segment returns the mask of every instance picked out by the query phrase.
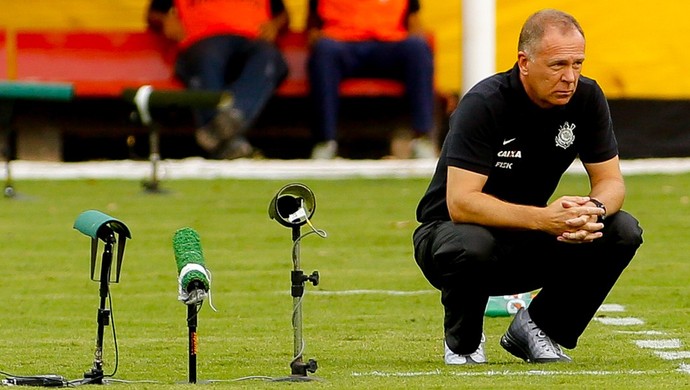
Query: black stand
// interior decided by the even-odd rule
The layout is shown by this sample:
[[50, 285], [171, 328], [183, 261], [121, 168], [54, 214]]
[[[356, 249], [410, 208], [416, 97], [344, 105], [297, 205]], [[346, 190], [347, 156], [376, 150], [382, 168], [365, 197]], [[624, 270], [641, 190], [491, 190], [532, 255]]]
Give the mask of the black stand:
[[160, 181], [158, 177], [160, 158], [160, 129], [158, 124], [154, 122], [150, 122], [148, 125], [150, 150], [149, 155], [149, 161], [151, 164], [151, 177], [149, 181], [144, 180], [142, 184], [146, 192], [153, 193], [161, 193], [165, 191], [160, 188]]
[[16, 194], [13, 186], [11, 172], [11, 162], [13, 156], [11, 123], [14, 105], [14, 101], [10, 100], [0, 103], [0, 126], [2, 127], [3, 139], [2, 152], [5, 161], [5, 184], [3, 193], [5, 198], [14, 198]]
[[160, 187], [160, 181], [158, 177], [158, 167], [160, 160], [160, 130], [159, 126], [153, 119], [149, 109], [150, 102], [153, 89], [151, 86], [143, 86], [135, 91], [131, 90], [125, 91], [124, 95], [126, 100], [131, 100], [137, 107], [136, 116], [144, 126], [148, 129], [149, 147], [149, 161], [151, 164], [151, 175], [150, 180], [145, 180], [141, 183], [146, 193], [160, 193], [164, 192]]
[[136, 89], [126, 89], [123, 93], [123, 98], [135, 104], [137, 110], [135, 114], [141, 123], [148, 129], [149, 137], [149, 160], [151, 164], [151, 179], [142, 183], [147, 193], [160, 193], [167, 192], [160, 188], [160, 181], [158, 177], [158, 166], [161, 159], [160, 150], [160, 125], [154, 121], [150, 111], [150, 107], [169, 108], [179, 107], [194, 108], [216, 108], [231, 97], [224, 92], [187, 90], [181, 91], [155, 91], [149, 84]]
[[291, 376], [274, 379], [274, 381], [309, 381], [318, 380], [308, 376], [307, 372], [314, 373], [318, 367], [317, 363], [314, 359], [310, 359], [306, 362], [303, 361], [303, 353], [304, 343], [303, 339], [302, 308], [302, 301], [304, 290], [305, 282], [310, 281], [315, 287], [319, 282], [319, 275], [316, 270], [310, 275], [306, 276], [300, 268], [300, 247], [299, 241], [301, 237], [299, 226], [292, 226], [292, 233], [293, 247], [292, 258], [294, 267], [291, 273], [291, 294], [293, 298], [293, 327], [294, 335], [293, 339], [294, 357], [290, 364], [291, 370]]
[[16, 194], [12, 182], [10, 171], [10, 162], [15, 157], [14, 153], [11, 124], [12, 120], [15, 101], [25, 99], [32, 100], [45, 100], [70, 101], [73, 96], [73, 86], [68, 83], [40, 83], [28, 81], [24, 82], [14, 80], [6, 81], [0, 81], [0, 123], [6, 144], [1, 152], [5, 158], [6, 180], [4, 190], [4, 196], [8, 198], [14, 198]]
[[187, 287], [187, 291], [190, 297], [189, 301], [186, 301], [187, 307], [188, 346], [189, 370], [188, 377], [189, 375], [188, 383], [195, 384], [198, 382], [197, 377], [197, 364], [198, 342], [197, 331], [198, 319], [198, 315], [203, 304], [203, 300], [206, 296], [207, 290], [205, 290], [202, 282], [198, 280], [192, 280]]
[[110, 314], [110, 310], [106, 308], [106, 303], [109, 293], [109, 284], [113, 252], [113, 246], [116, 241], [114, 235], [111, 231], [106, 238], [102, 257], [100, 283], [99, 293], [100, 297], [100, 305], [98, 311], [97, 320], [98, 326], [97, 333], [96, 346], [94, 354], [94, 360], [92, 369], [84, 374], [84, 378], [89, 379], [88, 383], [95, 384], [103, 384], [103, 350], [104, 330], [105, 326], [109, 325]]
[[197, 331], [197, 315], [198, 314], [197, 305], [187, 305], [187, 317], [189, 344], [189, 383], [193, 384], [197, 382]]

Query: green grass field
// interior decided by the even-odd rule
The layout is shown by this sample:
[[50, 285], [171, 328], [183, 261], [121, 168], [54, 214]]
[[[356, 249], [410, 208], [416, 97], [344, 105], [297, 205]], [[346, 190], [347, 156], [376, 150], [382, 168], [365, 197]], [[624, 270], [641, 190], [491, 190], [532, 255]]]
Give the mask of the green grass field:
[[[89, 239], [71, 227], [80, 212], [90, 209], [100, 210], [127, 223], [134, 238], [127, 240], [121, 282], [110, 285], [119, 353], [119, 366], [114, 379], [133, 382], [115, 385], [128, 388], [167, 388], [187, 381], [187, 345], [186, 306], [177, 301], [177, 273], [171, 241], [175, 230], [189, 225], [201, 235], [206, 264], [213, 274], [213, 312], [206, 303], [199, 315], [198, 379], [223, 381], [205, 385], [212, 388], [272, 388], [295, 387], [384, 389], [401, 388], [587, 388], [598, 389], [663, 388], [676, 389], [690, 386], [689, 358], [661, 359], [653, 349], [639, 347], [634, 341], [676, 339], [681, 346], [665, 352], [690, 352], [690, 238], [690, 174], [629, 176], [626, 208], [643, 224], [645, 243], [605, 303], [624, 305], [624, 313], [600, 313], [608, 317], [635, 317], [644, 321], [644, 325], [614, 326], [592, 321], [577, 349], [569, 351], [573, 364], [531, 365], [514, 358], [497, 344], [510, 318], [486, 318], [488, 364], [476, 367], [446, 367], [442, 359], [442, 310], [438, 295], [423, 278], [412, 258], [411, 238], [416, 204], [427, 185], [427, 179], [353, 180], [301, 180], [315, 192], [317, 201], [313, 224], [329, 233], [326, 239], [310, 234], [301, 243], [301, 268], [307, 273], [318, 269], [322, 282], [316, 287], [308, 285], [303, 303], [305, 358], [318, 360], [317, 382], [296, 384], [234, 379], [256, 376], [281, 377], [289, 375], [293, 355], [292, 300], [290, 295], [291, 231], [268, 218], [268, 202], [286, 182], [249, 180], [165, 181], [169, 195], [143, 194], [137, 181], [96, 180], [70, 181], [19, 181], [16, 185], [21, 199], [0, 199], [0, 253], [2, 268], [0, 296], [0, 371], [16, 375], [57, 374], [76, 380], [91, 368], [97, 327], [98, 283], [89, 279]], [[587, 184], [583, 176], [565, 177], [557, 193], [587, 193]], [[104, 370], [107, 375], [115, 368], [111, 325], [105, 335]], [[577, 290], [563, 304], [577, 305]], [[630, 333], [644, 331], [662, 332], [649, 335]]]

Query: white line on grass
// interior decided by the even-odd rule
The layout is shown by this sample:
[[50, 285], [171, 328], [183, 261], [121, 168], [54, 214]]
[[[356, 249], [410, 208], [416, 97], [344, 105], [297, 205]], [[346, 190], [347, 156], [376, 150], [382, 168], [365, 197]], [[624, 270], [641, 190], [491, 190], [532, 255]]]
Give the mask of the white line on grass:
[[384, 295], [407, 296], [424, 295], [437, 293], [435, 290], [421, 290], [411, 291], [389, 290], [370, 290], [360, 289], [358, 290], [344, 290], [334, 291], [314, 290], [309, 293], [316, 295]]
[[603, 312], [624, 312], [625, 310], [624, 306], [623, 305], [615, 304], [602, 304], [599, 309], [598, 311]]
[[[651, 349], [677, 349], [681, 347], [681, 341], [678, 339], [667, 339], [665, 340], [637, 340], [633, 342], [640, 348]], [[640, 325], [644, 323], [642, 320], [630, 317], [626, 318], [612, 318], [601, 317], [593, 319], [607, 325]], [[677, 360], [690, 358], [690, 352], [686, 351], [673, 352], [665, 351], [653, 351], [657, 356], [665, 360]], [[665, 335], [665, 332], [649, 330], [643, 331], [617, 331], [616, 333], [636, 335]], [[682, 362], [676, 371], [690, 374], [690, 365]], [[609, 305], [610, 311], [625, 311], [622, 305]], [[617, 310], [614, 306], [620, 306], [621, 310]], [[602, 309], [606, 305], [602, 305], [601, 311], [607, 311]]]
[[681, 347], [681, 343], [679, 339], [670, 339], [666, 340], [638, 340], [634, 341], [637, 346], [641, 348], [654, 349], [677, 349]]
[[407, 377], [428, 376], [441, 375], [443, 374], [441, 370], [426, 371], [420, 372], [388, 372], [390, 373], [375, 370], [375, 371], [361, 373], [359, 372], [353, 372], [351, 375], [355, 377], [365, 377], [369, 376], [378, 377]]
[[[329, 161], [321, 160], [261, 160], [241, 159], [229, 161], [209, 160], [194, 157], [180, 160], [164, 160], [160, 162], [160, 176], [164, 179], [213, 179], [217, 178], [262, 179], [349, 178], [363, 177], [368, 178], [431, 178], [436, 164], [436, 159], [406, 160], [358, 160], [338, 159]], [[65, 163], [15, 160], [12, 164], [13, 178], [18, 179], [46, 179], [53, 180], [76, 179], [138, 179], [150, 176], [151, 166], [149, 162], [125, 160]], [[621, 160], [621, 169], [625, 175], [657, 173], [681, 173], [690, 172], [690, 158], [663, 158], [656, 159]], [[575, 161], [568, 170], [568, 174], [585, 174], [584, 170], [580, 161]]]
[[641, 371], [639, 370], [615, 371], [556, 371], [534, 370], [523, 371], [515, 370], [494, 371], [494, 370], [482, 372], [451, 372], [445, 373], [440, 370], [432, 370], [434, 371], [416, 372], [390, 372], [374, 371], [361, 373], [353, 371], [352, 376], [357, 377], [410, 377], [423, 376], [446, 375], [468, 377], [489, 376], [599, 376], [622, 375], [648, 375], [668, 373], [668, 371], [648, 370]]
[[606, 325], [624, 326], [637, 325], [643, 325], [644, 321], [640, 319], [632, 317], [618, 318], [596, 317], [592, 319]]
[[655, 354], [659, 357], [665, 360], [671, 360], [690, 359], [690, 351], [669, 352], [665, 351], [654, 351]]
[[688, 364], [682, 363], [678, 369], [678, 371], [685, 373], [690, 374], [690, 364]]
[[649, 331], [617, 331], [615, 332], [621, 334], [642, 335], [665, 335], [666, 333], [664, 332], [652, 330], [647, 330]]

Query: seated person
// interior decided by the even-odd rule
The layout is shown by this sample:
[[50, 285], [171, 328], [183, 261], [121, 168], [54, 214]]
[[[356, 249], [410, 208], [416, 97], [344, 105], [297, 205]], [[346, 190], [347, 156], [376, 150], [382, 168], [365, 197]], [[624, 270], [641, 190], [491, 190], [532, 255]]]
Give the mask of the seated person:
[[316, 122], [315, 136], [318, 142], [312, 151], [312, 158], [329, 159], [337, 156], [337, 123], [340, 82], [346, 78], [357, 77], [388, 78], [404, 82], [410, 109], [414, 136], [401, 143], [402, 138], [391, 143], [391, 151], [394, 156], [402, 158], [417, 157], [437, 157], [436, 148], [429, 137], [433, 127], [433, 72], [433, 54], [423, 34], [418, 13], [420, 9], [419, 0], [310, 0], [307, 27], [311, 49], [308, 65], [308, 71]]
[[288, 16], [282, 0], [261, 0], [253, 1], [231, 0], [151, 0], [147, 15], [147, 21], [150, 28], [177, 42], [179, 50], [175, 66], [176, 74], [189, 89], [201, 90], [226, 91], [232, 95], [232, 103], [223, 104], [216, 109], [195, 110], [196, 140], [211, 158], [230, 159], [253, 156], [255, 150], [245, 137], [245, 133], [254, 122], [288, 72], [287, 64], [274, 43], [278, 34], [285, 30], [288, 24]]

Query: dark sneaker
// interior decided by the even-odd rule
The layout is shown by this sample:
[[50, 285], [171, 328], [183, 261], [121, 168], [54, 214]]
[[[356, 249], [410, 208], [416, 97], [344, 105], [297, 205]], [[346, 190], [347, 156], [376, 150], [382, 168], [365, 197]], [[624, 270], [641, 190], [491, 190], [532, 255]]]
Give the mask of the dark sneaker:
[[533, 322], [526, 309], [520, 308], [505, 334], [501, 338], [500, 343], [502, 347], [515, 356], [531, 363], [570, 362], [573, 360], [561, 351], [560, 346], [551, 339]]
[[211, 123], [215, 133], [221, 142], [229, 140], [235, 137], [243, 132], [244, 122], [244, 118], [242, 112], [231, 106], [219, 106]]
[[242, 112], [232, 106], [232, 102], [227, 102], [218, 106], [214, 118], [207, 124], [197, 129], [195, 133], [195, 137], [197, 142], [200, 147], [209, 153], [216, 154], [232, 139], [238, 136], [243, 132], [245, 123]]
[[243, 137], [237, 136], [221, 145], [217, 152], [213, 154], [213, 158], [219, 159], [230, 160], [242, 158], [250, 158], [259, 157], [258, 151]]
[[445, 349], [444, 360], [447, 365], [462, 365], [483, 364], [487, 362], [484, 351], [485, 337], [484, 333], [482, 336], [481, 341], [477, 350], [470, 354], [464, 355], [460, 355], [455, 353], [448, 347], [447, 343], [444, 342]]

